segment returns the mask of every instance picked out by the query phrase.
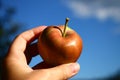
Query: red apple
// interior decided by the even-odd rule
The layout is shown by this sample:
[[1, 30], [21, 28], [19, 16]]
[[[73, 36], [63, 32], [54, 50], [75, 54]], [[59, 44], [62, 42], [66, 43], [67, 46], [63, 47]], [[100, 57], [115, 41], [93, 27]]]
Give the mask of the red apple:
[[68, 18], [66, 18], [66, 22], [65, 25], [57, 26], [49, 26], [43, 30], [42, 34], [39, 36], [38, 43], [38, 49], [41, 56], [46, 63], [51, 65], [56, 66], [61, 64], [73, 62], [77, 61], [77, 60], [80, 56], [82, 49], [82, 40], [80, 36], [73, 30], [71, 29], [67, 26], [68, 22]]

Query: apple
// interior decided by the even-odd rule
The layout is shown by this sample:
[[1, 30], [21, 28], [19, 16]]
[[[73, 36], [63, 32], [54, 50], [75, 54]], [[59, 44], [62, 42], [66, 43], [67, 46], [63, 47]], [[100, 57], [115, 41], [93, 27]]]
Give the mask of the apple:
[[65, 25], [53, 26], [49, 26], [43, 30], [42, 34], [39, 36], [38, 41], [38, 48], [40, 56], [41, 56], [45, 63], [49, 64], [50, 65], [56, 66], [61, 64], [73, 62], [76, 62], [79, 57], [80, 57], [82, 50], [82, 40], [80, 36], [72, 29], [69, 28], [68, 25], [69, 18], [66, 18], [66, 20]]

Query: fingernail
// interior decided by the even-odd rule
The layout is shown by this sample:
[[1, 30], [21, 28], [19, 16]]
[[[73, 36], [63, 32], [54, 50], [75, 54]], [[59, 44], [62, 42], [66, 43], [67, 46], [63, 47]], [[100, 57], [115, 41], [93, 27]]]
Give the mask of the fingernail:
[[72, 63], [68, 66], [70, 66], [72, 74], [75, 75], [77, 72], [78, 74], [78, 72], [80, 69], [80, 65], [77, 63]]

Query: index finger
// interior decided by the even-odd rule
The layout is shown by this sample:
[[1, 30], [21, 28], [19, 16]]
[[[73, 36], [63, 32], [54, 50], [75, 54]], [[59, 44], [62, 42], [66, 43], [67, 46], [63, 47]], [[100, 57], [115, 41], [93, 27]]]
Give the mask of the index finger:
[[24, 32], [17, 36], [13, 42], [9, 50], [8, 56], [12, 58], [12, 57], [16, 58], [14, 57], [18, 58], [21, 57], [21, 58], [25, 56], [26, 55], [20, 53], [24, 53], [25, 50], [27, 45], [28, 44], [32, 41], [37, 37], [38, 37], [41, 32], [47, 27], [45, 26], [40, 26], [35, 28], [34, 28], [30, 30]]

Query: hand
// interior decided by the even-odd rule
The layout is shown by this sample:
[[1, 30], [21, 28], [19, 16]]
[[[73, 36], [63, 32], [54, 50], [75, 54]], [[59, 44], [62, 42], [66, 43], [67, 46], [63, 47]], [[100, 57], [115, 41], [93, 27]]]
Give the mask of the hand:
[[17, 36], [13, 42], [10, 48], [9, 48], [7, 56], [5, 58], [3, 65], [3, 72], [2, 76], [3, 80], [64, 80], [69, 78], [73, 76], [78, 73], [78, 72], [80, 68], [79, 64], [77, 63], [71, 63], [60, 65], [55, 67], [51, 67], [45, 63], [44, 62], [40, 63], [32, 68], [28, 65], [32, 57], [37, 55], [38, 51], [37, 49], [37, 45], [36, 44], [32, 44], [31, 46], [31, 44], [34, 40], [38, 38], [39, 34], [44, 30], [45, 26], [40, 26], [24, 32]]

